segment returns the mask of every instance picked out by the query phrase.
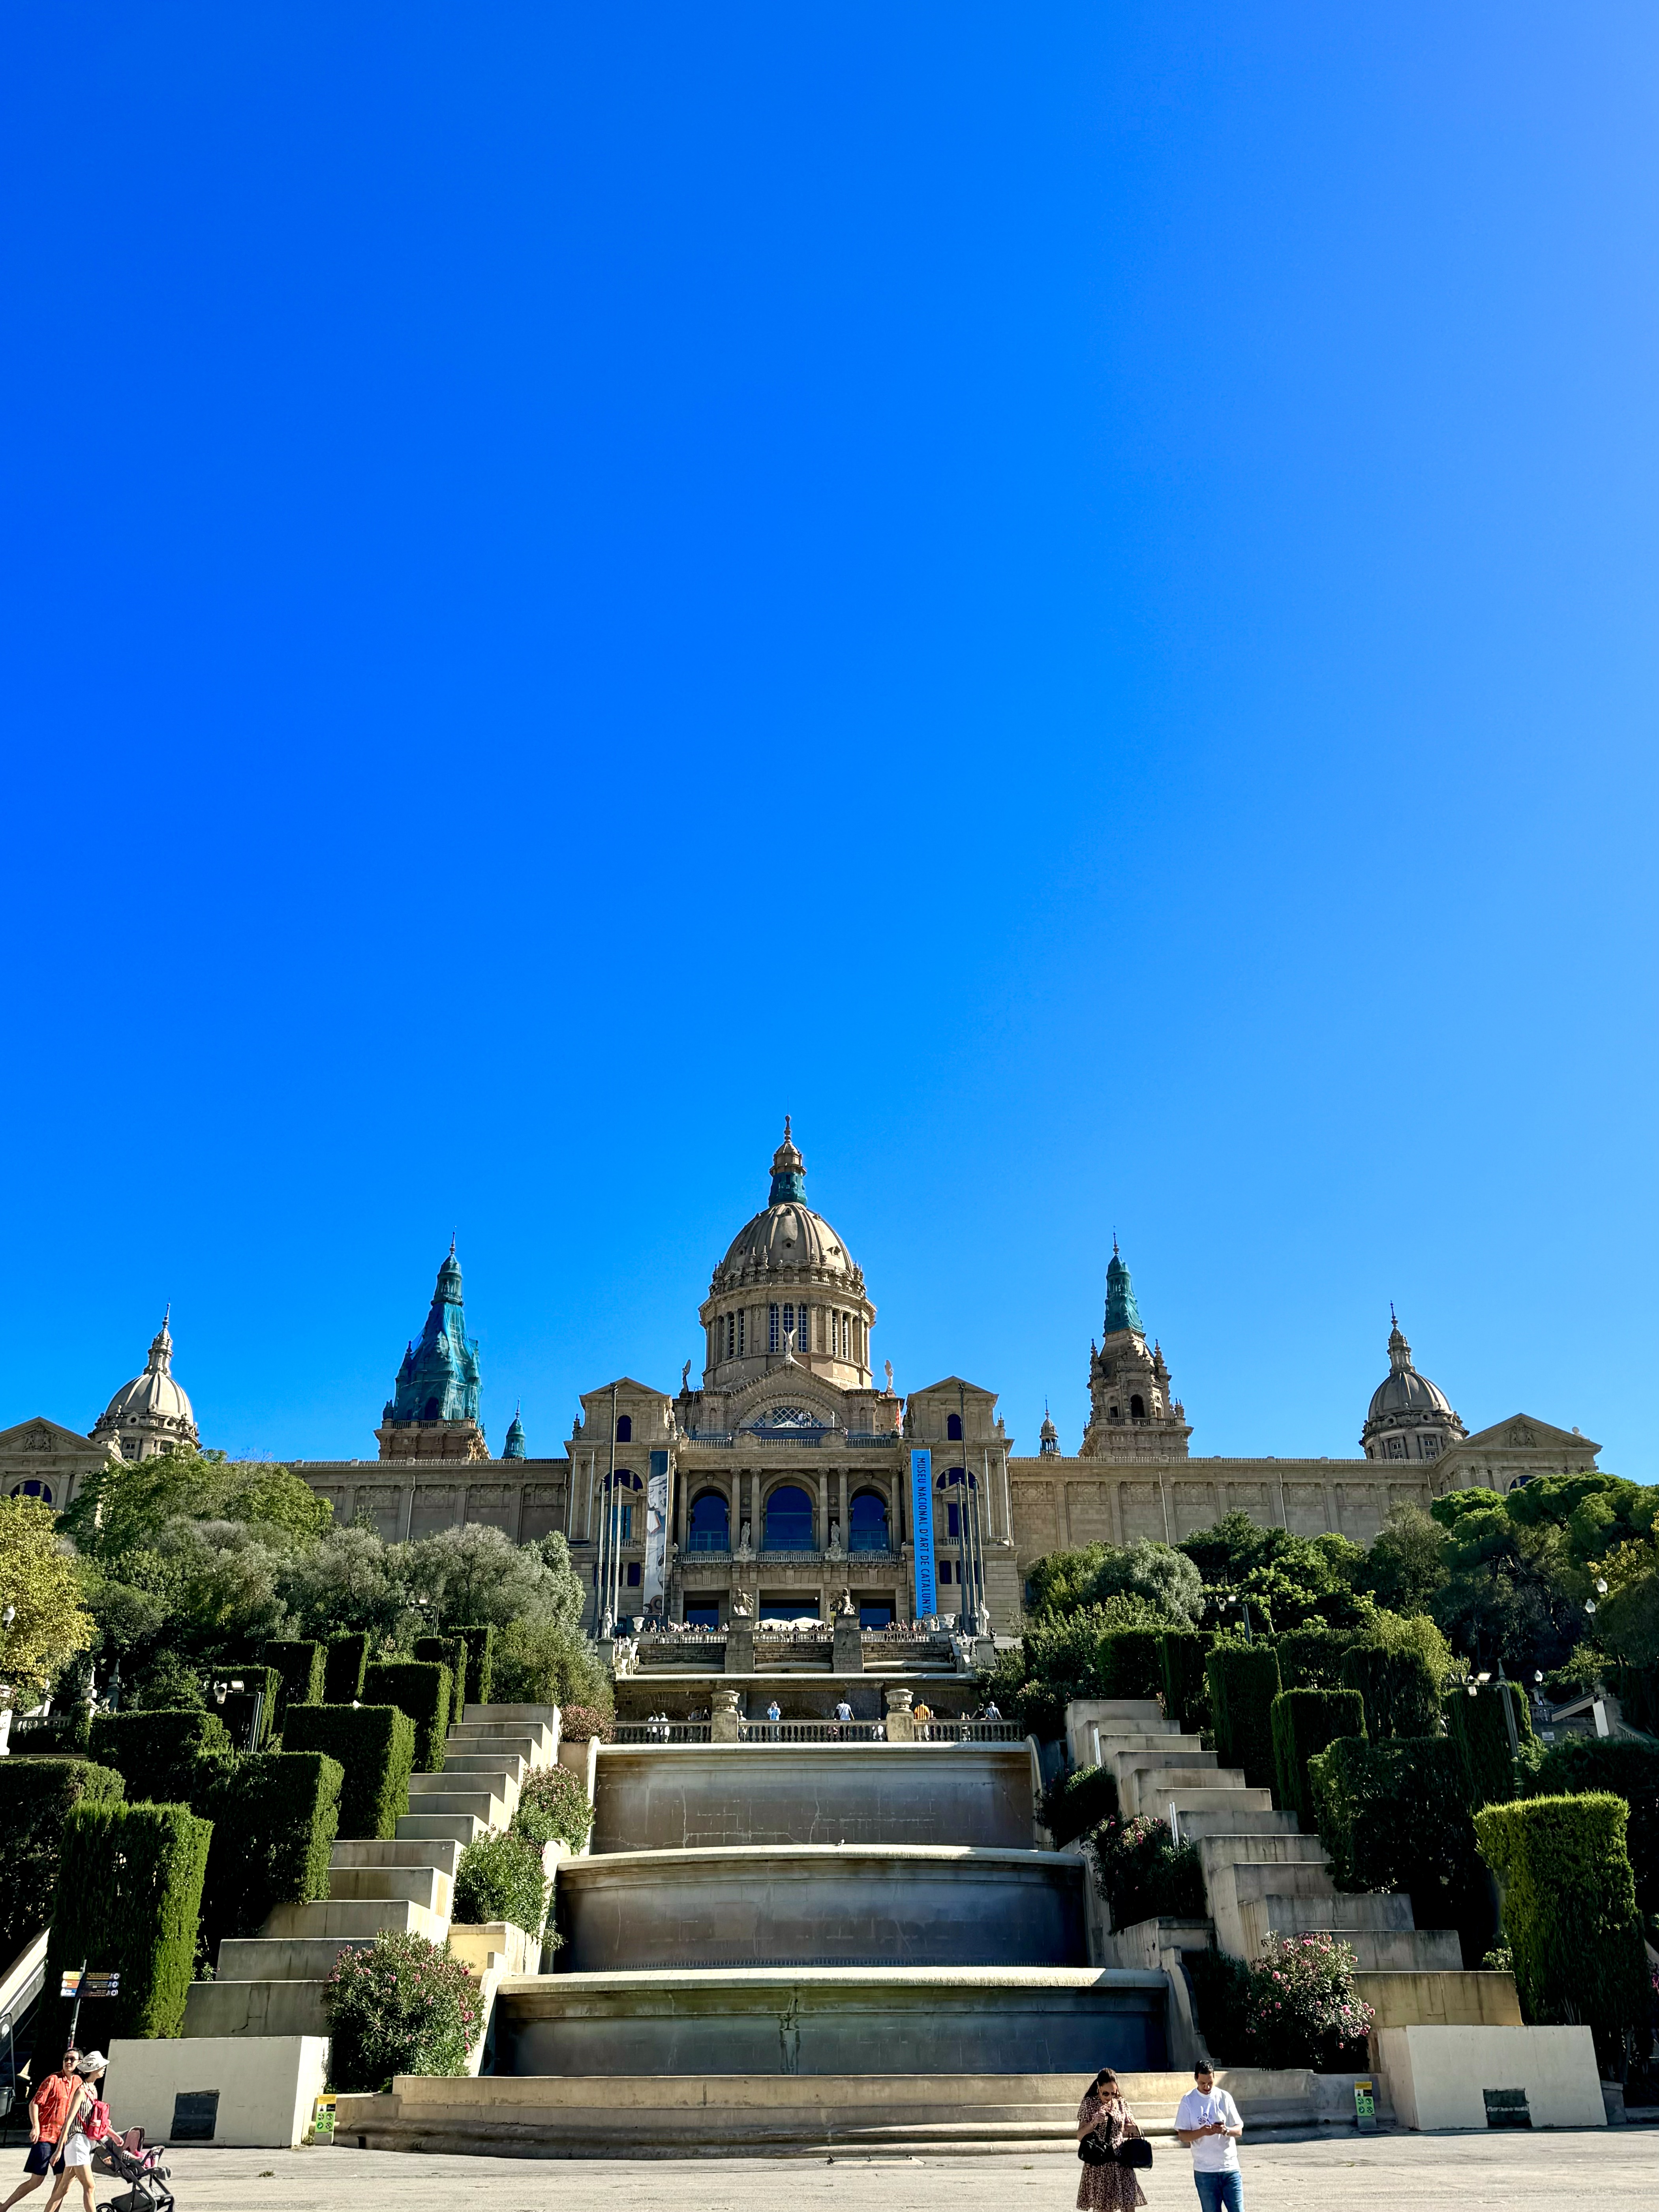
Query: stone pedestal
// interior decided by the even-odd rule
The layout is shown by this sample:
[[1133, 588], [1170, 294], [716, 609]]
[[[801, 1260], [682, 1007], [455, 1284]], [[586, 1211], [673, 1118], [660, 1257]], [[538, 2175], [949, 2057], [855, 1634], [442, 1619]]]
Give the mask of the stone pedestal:
[[885, 1723], [887, 1740], [890, 1742], [914, 1742], [915, 1739], [915, 1723], [912, 1709], [913, 1693], [909, 1688], [889, 1687], [886, 1692]]
[[738, 1694], [734, 1689], [717, 1689], [714, 1693], [711, 1712], [710, 1739], [713, 1743], [735, 1744], [742, 1741]]
[[837, 1674], [863, 1672], [864, 1665], [861, 1632], [857, 1616], [836, 1615], [834, 1625], [833, 1671]]
[[726, 1672], [732, 1674], [753, 1674], [755, 1665], [753, 1620], [749, 1618], [731, 1620], [727, 1629], [724, 1663]]

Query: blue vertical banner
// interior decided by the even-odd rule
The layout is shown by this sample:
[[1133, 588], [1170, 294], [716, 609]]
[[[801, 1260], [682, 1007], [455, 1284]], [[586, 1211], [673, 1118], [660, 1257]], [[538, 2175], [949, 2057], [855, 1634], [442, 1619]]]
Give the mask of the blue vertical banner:
[[938, 1613], [933, 1540], [932, 1463], [930, 1449], [913, 1449], [909, 1454], [912, 1492], [912, 1534], [915, 1615], [920, 1619]]

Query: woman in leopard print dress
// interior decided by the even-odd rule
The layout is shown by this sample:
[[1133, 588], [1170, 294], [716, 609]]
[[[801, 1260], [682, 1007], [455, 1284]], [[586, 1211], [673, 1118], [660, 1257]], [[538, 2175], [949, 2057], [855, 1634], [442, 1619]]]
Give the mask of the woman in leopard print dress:
[[[1142, 2133], [1123, 2099], [1115, 2073], [1107, 2068], [1100, 2072], [1079, 2106], [1077, 2130], [1079, 2140], [1095, 2133], [1115, 2151], [1123, 2141]], [[1081, 2164], [1077, 2203], [1083, 2212], [1131, 2212], [1147, 2203], [1135, 2170], [1114, 2162], [1100, 2165]]]

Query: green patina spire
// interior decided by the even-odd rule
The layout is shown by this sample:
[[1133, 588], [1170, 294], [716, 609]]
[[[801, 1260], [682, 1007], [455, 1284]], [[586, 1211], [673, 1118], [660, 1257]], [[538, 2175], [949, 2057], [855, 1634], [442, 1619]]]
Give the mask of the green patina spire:
[[515, 1408], [514, 1415], [507, 1431], [502, 1454], [503, 1458], [522, 1460], [526, 1456], [525, 1433], [522, 1423], [521, 1405]]
[[805, 1200], [805, 1160], [792, 1141], [790, 1116], [786, 1115], [783, 1141], [775, 1153], [772, 1164], [772, 1177], [769, 1205], [775, 1206], [787, 1200]]
[[1107, 1297], [1103, 1333], [1109, 1337], [1115, 1332], [1129, 1330], [1144, 1339], [1145, 1330], [1136, 1300], [1128, 1268], [1121, 1260], [1115, 1236], [1113, 1255], [1107, 1270]]

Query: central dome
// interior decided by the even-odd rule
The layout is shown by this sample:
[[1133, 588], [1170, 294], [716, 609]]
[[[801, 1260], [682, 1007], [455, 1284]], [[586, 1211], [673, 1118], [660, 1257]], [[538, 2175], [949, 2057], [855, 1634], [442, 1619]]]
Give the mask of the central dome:
[[774, 1155], [769, 1204], [741, 1228], [715, 1272], [712, 1288], [718, 1289], [745, 1274], [777, 1270], [809, 1270], [819, 1274], [862, 1279], [836, 1231], [804, 1202], [805, 1165], [803, 1158], [793, 1142], [787, 1116], [783, 1141]]
[[94, 1441], [118, 1441], [124, 1456], [135, 1460], [181, 1446], [198, 1447], [199, 1437], [190, 1399], [171, 1373], [172, 1341], [168, 1326], [170, 1309], [150, 1346], [146, 1370], [118, 1389], [91, 1432]]

